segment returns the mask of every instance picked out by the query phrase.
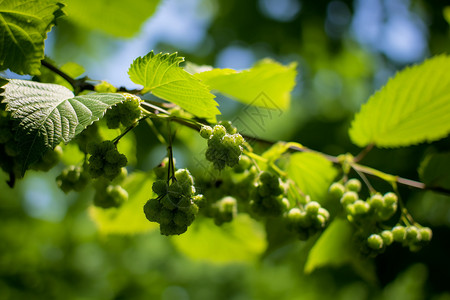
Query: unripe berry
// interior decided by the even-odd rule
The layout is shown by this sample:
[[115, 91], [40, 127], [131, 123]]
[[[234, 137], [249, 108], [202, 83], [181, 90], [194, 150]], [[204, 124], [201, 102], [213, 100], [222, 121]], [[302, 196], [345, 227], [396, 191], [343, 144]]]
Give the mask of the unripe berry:
[[159, 217], [162, 206], [158, 200], [156, 199], [149, 199], [144, 206], [144, 212], [147, 219], [152, 222], [160, 222]]
[[324, 220], [328, 221], [330, 217], [330, 214], [327, 209], [321, 207], [321, 209], [320, 207], [318, 212], [320, 216], [321, 215], [326, 219]]
[[332, 197], [336, 199], [340, 199], [342, 197], [345, 192], [345, 188], [341, 183], [335, 182], [332, 184], [331, 185], [329, 189], [329, 192]]
[[369, 212], [370, 208], [369, 204], [361, 200], [357, 200], [353, 205], [354, 209], [354, 214], [359, 215], [365, 214]]
[[174, 217], [174, 211], [171, 210], [166, 208], [162, 208], [160, 212], [159, 218], [159, 222], [161, 225], [166, 224], [167, 224], [171, 223]]
[[344, 193], [340, 200], [340, 203], [344, 206], [346, 206], [352, 204], [358, 200], [358, 195], [356, 192], [352, 191], [349, 191]]
[[357, 193], [361, 190], [361, 182], [357, 179], [351, 179], [346, 182], [345, 187], [347, 191], [353, 191]]
[[386, 193], [383, 197], [384, 201], [386, 206], [396, 205], [398, 201], [398, 198], [396, 194], [395, 193], [389, 192], [390, 193]]
[[154, 192], [158, 195], [163, 195], [167, 194], [168, 189], [167, 182], [164, 180], [158, 180], [153, 183], [152, 188], [153, 192]]
[[379, 250], [383, 248], [383, 240], [381, 236], [377, 234], [371, 234], [367, 240], [367, 243], [369, 247], [375, 250]]
[[224, 126], [220, 125], [215, 125], [212, 130], [213, 130], [213, 133], [214, 137], [219, 138], [221, 138], [225, 136], [226, 134], [226, 130]]
[[307, 203], [305, 207], [306, 213], [311, 216], [314, 216], [318, 214], [320, 208], [320, 204], [318, 202], [314, 201]]
[[378, 210], [384, 207], [384, 201], [383, 196], [382, 196], [379, 194], [374, 194], [369, 198], [368, 202], [372, 210]]
[[406, 236], [406, 228], [403, 226], [396, 226], [392, 229], [393, 237], [395, 242], [399, 242], [401, 243], [405, 240]]
[[387, 246], [391, 245], [394, 240], [393, 234], [392, 232], [388, 230], [385, 230], [381, 232], [381, 236], [385, 245]]
[[320, 229], [325, 227], [327, 222], [326, 218], [322, 215], [319, 214], [314, 217], [316, 218], [313, 218], [313, 222], [316, 228]]
[[231, 134], [235, 134], [237, 130], [236, 129], [232, 124], [231, 121], [220, 121], [219, 124], [220, 125], [224, 126], [228, 134], [233, 135]]
[[431, 229], [427, 227], [422, 227], [424, 228], [420, 228], [419, 231], [421, 238], [422, 241], [425, 242], [429, 242], [431, 240], [432, 236], [432, 231]]
[[211, 127], [209, 126], [202, 126], [202, 128], [200, 130], [200, 136], [205, 139], [209, 139], [212, 134], [213, 131]]
[[407, 240], [413, 243], [419, 242], [421, 240], [421, 236], [419, 230], [416, 226], [408, 226], [406, 229], [406, 240]]

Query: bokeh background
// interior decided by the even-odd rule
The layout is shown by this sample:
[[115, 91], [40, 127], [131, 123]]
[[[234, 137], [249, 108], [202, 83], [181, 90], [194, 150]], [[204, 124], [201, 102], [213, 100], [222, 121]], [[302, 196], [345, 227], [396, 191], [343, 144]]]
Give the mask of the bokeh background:
[[[193, 63], [223, 68], [247, 69], [262, 58], [269, 57], [284, 64], [298, 62], [298, 73], [290, 110], [267, 118], [262, 126], [253, 126], [254, 134], [268, 140], [292, 140], [332, 155], [349, 152], [357, 155], [360, 149], [350, 143], [347, 132], [354, 114], [365, 101], [397, 71], [408, 65], [450, 51], [450, 3], [442, 0], [357, 0], [353, 1], [299, 0], [171, 0], [153, 1], [137, 0], [123, 1], [121, 10], [114, 9], [116, 1], [86, 0], [67, 0], [67, 16], [59, 20], [46, 41], [46, 54], [59, 65], [74, 62], [84, 67], [86, 75], [95, 80], [106, 80], [118, 87], [135, 88], [126, 73], [132, 60], [149, 52], [177, 52]], [[213, 252], [200, 257], [194, 253], [215, 243], [221, 231], [206, 233], [200, 242], [189, 242], [161, 236], [157, 230], [133, 235], [104, 234], [92, 219], [89, 208], [93, 190], [65, 195], [57, 187], [54, 179], [61, 170], [61, 165], [47, 174], [31, 172], [11, 190], [6, 184], [6, 174], [0, 174], [0, 299], [321, 299], [450, 299], [450, 198], [443, 195], [400, 189], [406, 204], [419, 223], [433, 228], [434, 238], [430, 245], [416, 254], [400, 247], [393, 247], [375, 259], [374, 276], [366, 276], [349, 265], [329, 266], [304, 275], [303, 269], [312, 242], [291, 241], [284, 243], [270, 243], [236, 261], [230, 258], [216, 260]], [[417, 167], [427, 153], [450, 150], [450, 142], [448, 137], [438, 142], [401, 149], [374, 149], [362, 163], [390, 173], [417, 180]], [[129, 169], [148, 171], [157, 165], [165, 155], [165, 149], [147, 129], [137, 127], [133, 144], [135, 158]], [[175, 153], [178, 166], [191, 168], [194, 174], [202, 171], [195, 158], [201, 151], [192, 132], [187, 129], [176, 142]], [[246, 118], [242, 105], [223, 96], [218, 96], [223, 119]], [[102, 18], [117, 23], [114, 29], [108, 28]], [[133, 26], [121, 25], [128, 18], [135, 18]]]

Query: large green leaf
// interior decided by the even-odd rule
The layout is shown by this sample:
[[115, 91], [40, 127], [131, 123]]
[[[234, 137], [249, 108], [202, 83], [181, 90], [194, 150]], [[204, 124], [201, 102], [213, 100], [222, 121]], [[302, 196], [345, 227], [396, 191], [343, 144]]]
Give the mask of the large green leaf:
[[53, 0], [0, 0], [0, 70], [9, 69], [19, 74], [31, 74], [36, 75], [40, 74], [39, 68], [40, 62], [44, 57], [44, 41], [48, 32], [54, 23], [56, 18], [63, 14], [61, 10], [63, 4]]
[[250, 69], [241, 71], [237, 71], [229, 69], [215, 69], [195, 74], [195, 76], [208, 85], [211, 89], [230, 96], [236, 100], [245, 104], [274, 109], [286, 110], [290, 104], [290, 94], [295, 85], [296, 69], [296, 63], [291, 63], [287, 67], [269, 59], [264, 59], [256, 64]]
[[156, 229], [158, 228], [158, 224], [147, 220], [143, 211], [143, 207], [152, 195], [151, 191], [153, 182], [156, 178], [151, 174], [140, 172], [133, 172], [125, 181], [122, 186], [128, 193], [128, 201], [118, 208], [103, 209], [93, 206], [90, 207], [89, 214], [96, 224], [100, 232], [106, 234], [132, 234], [145, 232]]
[[426, 141], [430, 142], [443, 138], [450, 132], [450, 89], [450, 56], [441, 55], [426, 61], [420, 65], [408, 68], [400, 72], [379, 91], [371, 97], [356, 116], [349, 132], [352, 141], [357, 145], [362, 147], [372, 143], [381, 147], [395, 147], [412, 145]]
[[70, 21], [88, 29], [100, 30], [108, 34], [118, 37], [132, 37], [139, 31], [143, 23], [154, 13], [160, 0], [131, 0], [127, 1], [119, 0], [66, 0], [67, 7], [65, 10]]
[[337, 218], [330, 224], [328, 228], [324, 231], [311, 250], [308, 256], [305, 266], [305, 272], [310, 273], [316, 269], [323, 267], [339, 267], [347, 264], [351, 265], [356, 272], [366, 279], [370, 281], [376, 280], [375, 272], [373, 264], [367, 260], [363, 260], [355, 247], [355, 244], [353, 238], [354, 231], [351, 225], [345, 220]]
[[329, 186], [330, 186], [337, 174], [337, 170], [333, 166], [331, 162], [318, 154], [312, 153], [296, 153], [291, 155], [289, 164], [287, 169], [288, 175], [304, 193], [311, 196], [312, 200], [321, 202], [326, 197]]
[[248, 215], [240, 214], [230, 223], [226, 223], [221, 226], [216, 226], [211, 219], [204, 219], [196, 220], [189, 228], [187, 232], [179, 236], [173, 237], [172, 240], [178, 250], [193, 259], [221, 263], [254, 261], [258, 259], [260, 254], [262, 254], [266, 248], [266, 242], [264, 230], [260, 224], [252, 219]]
[[152, 51], [145, 56], [137, 58], [131, 65], [128, 73], [132, 81], [137, 84], [144, 86], [144, 91], [150, 91], [158, 97], [176, 104], [187, 111], [199, 117], [210, 119], [215, 119], [215, 116], [220, 113], [216, 106], [219, 105], [214, 100], [214, 95], [211, 94], [207, 86], [179, 66], [180, 62], [184, 61], [184, 58], [177, 56], [177, 53], [170, 54], [154, 54]]
[[448, 171], [450, 168], [450, 153], [448, 152], [446, 153], [439, 153], [428, 155], [422, 162], [418, 170], [421, 180], [425, 183], [427, 187], [438, 188], [445, 188], [450, 190], [450, 174]]
[[120, 94], [102, 93], [89, 94], [75, 97], [73, 93], [65, 87], [54, 84], [48, 84], [22, 80], [11, 80], [3, 87], [5, 90], [2, 95], [5, 99], [1, 102], [7, 103], [6, 110], [11, 112], [12, 117], [18, 121], [16, 139], [19, 144], [20, 154], [24, 160], [23, 173], [28, 165], [38, 160], [41, 155], [48, 149], [52, 149], [61, 142], [67, 143], [88, 126], [102, 117], [107, 109], [116, 104], [125, 100], [125, 97]]

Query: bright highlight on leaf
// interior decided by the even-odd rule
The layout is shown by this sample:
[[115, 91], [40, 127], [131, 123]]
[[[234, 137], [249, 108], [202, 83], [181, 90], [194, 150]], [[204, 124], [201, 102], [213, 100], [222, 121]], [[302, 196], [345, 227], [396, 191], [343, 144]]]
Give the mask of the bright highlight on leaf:
[[268, 108], [287, 110], [290, 105], [290, 94], [295, 85], [296, 69], [296, 63], [292, 63], [287, 66], [284, 66], [270, 59], [264, 59], [256, 64], [250, 69], [241, 71], [237, 71], [230, 69], [215, 69], [195, 74], [195, 76], [203, 81], [211, 89], [230, 96], [241, 103]]
[[306, 195], [310, 195], [312, 200], [320, 202], [325, 199], [329, 188], [337, 173], [331, 162], [327, 160], [318, 154], [312, 153], [296, 153], [291, 155], [289, 164], [287, 169], [288, 175]]
[[350, 223], [342, 219], [336, 218], [322, 234], [309, 253], [305, 266], [305, 272], [310, 273], [319, 268], [326, 267], [337, 267], [348, 264], [352, 266], [354, 270], [369, 281], [373, 281], [376, 277], [374, 268], [372, 262], [367, 260], [363, 260], [354, 247], [354, 240], [353, 242], [354, 231]]
[[148, 191], [151, 191], [154, 178], [151, 174], [135, 172], [132, 175], [128, 176], [122, 186], [128, 193], [128, 201], [117, 208], [108, 209], [104, 209], [93, 206], [90, 207], [89, 214], [96, 224], [100, 232], [104, 234], [132, 234], [146, 232], [151, 230], [158, 229], [158, 225], [147, 220], [142, 212], [142, 208], [151, 195]]
[[0, 70], [10, 69], [19, 74], [26, 74], [39, 75], [40, 62], [44, 57], [44, 41], [56, 18], [63, 15], [62, 8], [63, 4], [59, 2], [51, 0], [6, 0], [0, 2]]
[[142, 57], [138, 57], [132, 64], [128, 72], [131, 80], [135, 83], [144, 86], [144, 91], [149, 91], [159, 98], [166, 100], [178, 105], [187, 111], [199, 117], [209, 119], [213, 119], [221, 112], [217, 109], [218, 103], [213, 100], [214, 96], [210, 93], [208, 88], [199, 80], [187, 72], [179, 66], [180, 62], [184, 61], [184, 58], [177, 56], [177, 53], [170, 54], [154, 54], [153, 51]]
[[19, 145], [20, 153], [24, 160], [23, 173], [27, 166], [38, 160], [47, 149], [52, 149], [61, 142], [67, 143], [88, 126], [102, 117], [107, 109], [116, 104], [125, 100], [125, 97], [120, 94], [101, 93], [84, 95], [75, 97], [70, 90], [60, 85], [39, 83], [30, 81], [12, 79], [3, 87], [5, 90], [2, 95], [5, 99], [1, 102], [7, 103], [6, 110], [11, 112], [12, 117], [19, 121], [16, 137]]
[[82, 0], [66, 0], [67, 6], [65, 10], [70, 21], [87, 29], [100, 30], [115, 37], [132, 37], [139, 31], [143, 23], [155, 12], [156, 8], [160, 1], [158, 0], [135, 0], [131, 1], [115, 0], [102, 1]]
[[197, 220], [193, 223], [187, 232], [179, 236], [172, 237], [172, 240], [177, 249], [192, 259], [219, 263], [242, 262], [254, 261], [266, 248], [265, 234], [261, 225], [252, 219], [248, 215], [240, 214], [230, 223], [226, 223], [221, 226], [214, 225], [212, 219]]
[[450, 56], [442, 55], [428, 60], [419, 65], [408, 68], [400, 72], [379, 91], [373, 95], [356, 116], [349, 132], [351, 139], [356, 145], [363, 147], [372, 143], [380, 147], [396, 147], [412, 145], [424, 142], [432, 142], [447, 136], [450, 131], [450, 75], [448, 71], [450, 67]]

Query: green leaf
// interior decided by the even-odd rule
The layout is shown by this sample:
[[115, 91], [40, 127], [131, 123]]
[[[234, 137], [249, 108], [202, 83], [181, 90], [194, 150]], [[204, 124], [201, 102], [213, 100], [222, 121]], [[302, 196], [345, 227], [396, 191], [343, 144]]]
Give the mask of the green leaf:
[[447, 22], [450, 26], [450, 6], [446, 6], [445, 8], [444, 6], [443, 13], [444, 17]]
[[180, 62], [184, 61], [184, 58], [177, 56], [177, 53], [170, 54], [154, 54], [152, 51], [145, 56], [137, 58], [131, 65], [128, 73], [132, 81], [137, 84], [144, 86], [144, 91], [151, 91], [154, 95], [158, 97], [176, 104], [187, 111], [201, 118], [214, 119], [216, 115], [220, 113], [216, 106], [219, 105], [213, 100], [214, 96], [210, 93], [208, 88], [199, 80], [178, 66]]
[[448, 171], [450, 168], [450, 153], [448, 152], [446, 153], [439, 153], [428, 155], [422, 162], [418, 170], [420, 178], [426, 185], [428, 187], [439, 188], [443, 188], [450, 189], [450, 174]]
[[2, 103], [7, 103], [6, 110], [11, 112], [12, 117], [18, 121], [16, 137], [24, 164], [23, 171], [32, 163], [38, 160], [47, 149], [52, 149], [61, 142], [67, 143], [88, 126], [102, 117], [107, 109], [116, 104], [125, 100], [125, 97], [120, 94], [100, 93], [89, 94], [75, 97], [71, 91], [61, 85], [40, 83], [29, 81], [12, 79], [4, 88]]
[[322, 234], [309, 253], [305, 266], [305, 273], [310, 273], [316, 269], [324, 267], [339, 267], [348, 264], [350, 264], [356, 272], [369, 281], [375, 281], [376, 277], [374, 267], [370, 261], [362, 260], [360, 255], [356, 249], [353, 240], [354, 229], [346, 220], [335, 218], [328, 227]]
[[216, 226], [211, 219], [201, 219], [197, 220], [191, 225], [186, 233], [172, 238], [174, 244], [178, 250], [193, 259], [219, 263], [242, 262], [254, 261], [258, 259], [260, 254], [264, 252], [266, 245], [265, 233], [260, 223], [256, 222], [247, 215], [239, 214], [232, 222], [223, 224], [222, 226]]
[[364, 104], [352, 123], [349, 133], [352, 140], [356, 145], [363, 147], [372, 143], [380, 147], [396, 147], [413, 145], [423, 142], [432, 142], [447, 136], [450, 131], [450, 73], [446, 70], [450, 69], [450, 56], [441, 55], [426, 61], [420, 65], [414, 66], [401, 71], [380, 90], [376, 93]]
[[0, 7], [0, 46], [0, 70], [9, 69], [19, 74], [29, 74], [36, 75], [40, 74], [39, 68], [40, 62], [44, 57], [44, 41], [56, 18], [63, 15], [62, 8], [63, 4], [53, 0], [2, 0]]
[[160, 1], [158, 0], [135, 0], [131, 1], [115, 0], [102, 1], [82, 0], [66, 0], [67, 6], [65, 10], [68, 16], [68, 20], [87, 29], [100, 30], [112, 36], [129, 38], [138, 33], [142, 25], [155, 11]]
[[143, 211], [143, 207], [152, 195], [151, 191], [153, 182], [155, 179], [152, 173], [135, 172], [127, 177], [122, 186], [128, 193], [128, 201], [117, 208], [104, 209], [93, 206], [90, 207], [89, 212], [90, 217], [93, 219], [100, 232], [104, 234], [132, 234], [141, 233], [160, 228], [158, 224], [147, 220]]
[[290, 94], [295, 85], [296, 69], [296, 63], [291, 63], [287, 67], [269, 59], [264, 59], [256, 64], [250, 69], [241, 71], [237, 71], [230, 69], [215, 69], [195, 74], [196, 77], [200, 79], [212, 89], [229, 96], [242, 103], [267, 108], [285, 110], [289, 108], [290, 104]]
[[320, 202], [327, 196], [329, 186], [330, 186], [337, 174], [337, 170], [333, 167], [332, 163], [320, 155], [313, 153], [295, 153], [291, 155], [287, 169], [288, 175], [306, 195], [310, 195], [312, 200]]
[[[58, 84], [64, 86], [73, 91], [73, 88], [69, 82], [68, 82], [59, 75], [54, 72], [41, 64], [40, 71], [40, 75], [32, 77], [32, 80], [44, 83], [53, 83]], [[68, 62], [58, 68], [71, 77], [76, 78], [83, 74], [85, 71], [83, 67], [73, 62]], [[44, 59], [54, 65], [57, 64], [47, 57]]]

